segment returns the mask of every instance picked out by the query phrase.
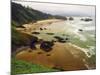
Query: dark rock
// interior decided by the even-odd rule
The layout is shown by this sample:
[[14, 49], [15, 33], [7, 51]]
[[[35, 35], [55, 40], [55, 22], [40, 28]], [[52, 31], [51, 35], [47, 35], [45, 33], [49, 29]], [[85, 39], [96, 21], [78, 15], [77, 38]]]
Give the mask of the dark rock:
[[66, 39], [65, 41], [64, 38], [58, 36], [54, 36], [54, 38], [55, 38], [59, 41], [57, 42], [66, 43]]
[[53, 37], [59, 40], [64, 40], [64, 39], [58, 36], [55, 36]]
[[66, 20], [69, 20], [67, 18], [66, 16]]
[[54, 35], [54, 33], [45, 33], [49, 35]]
[[59, 41], [57, 42], [65, 43], [67, 41], [63, 39], [65, 38], [63, 38], [58, 36], [54, 36], [54, 38], [55, 38]]
[[93, 20], [90, 18], [86, 18], [84, 19], [80, 19], [83, 21], [88, 22]]
[[69, 20], [74, 20], [74, 18], [73, 17], [69, 17]]
[[41, 27], [40, 30], [43, 30]]
[[87, 18], [83, 21], [92, 21], [92, 19]]
[[84, 31], [81, 29], [79, 29], [79, 31]]
[[34, 43], [30, 45], [30, 48], [36, 50], [37, 49]]
[[32, 32], [32, 34], [40, 34], [40, 32]]
[[36, 43], [38, 43], [38, 38], [34, 36], [31, 40], [30, 47], [32, 49], [36, 49], [36, 45], [35, 47]]
[[69, 38], [66, 38], [66, 40], [69, 40]]
[[52, 50], [52, 45], [53, 47], [54, 43], [49, 41], [43, 41], [40, 46], [40, 50], [41, 49], [47, 52], [48, 52]]
[[67, 42], [64, 40], [58, 40], [58, 42], [65, 43]]

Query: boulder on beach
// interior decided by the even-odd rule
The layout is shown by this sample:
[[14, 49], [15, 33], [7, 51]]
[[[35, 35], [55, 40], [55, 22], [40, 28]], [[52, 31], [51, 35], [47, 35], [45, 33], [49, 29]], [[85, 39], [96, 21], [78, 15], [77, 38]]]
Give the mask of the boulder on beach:
[[63, 40], [63, 38], [59, 36], [55, 36], [53, 37], [59, 40]]
[[74, 20], [74, 18], [73, 17], [69, 17], [69, 20]]
[[62, 43], [66, 43], [66, 40], [63, 38], [58, 36], [54, 36], [54, 39], [55, 37], [58, 41], [58, 42]]
[[36, 49], [36, 45], [35, 47], [36, 43], [38, 43], [38, 38], [34, 36], [31, 40], [30, 47], [32, 49]]
[[92, 19], [86, 18], [85, 21], [92, 21]]
[[45, 33], [49, 35], [54, 35], [54, 33]]
[[84, 30], [81, 29], [77, 29], [82, 32]]
[[43, 41], [40, 46], [40, 50], [41, 49], [47, 52], [48, 52], [52, 50], [52, 45], [53, 47], [54, 43], [49, 41]]
[[40, 32], [32, 32], [32, 34], [40, 34]]
[[69, 38], [66, 38], [66, 40], [69, 40]]
[[43, 28], [40, 28], [40, 30], [43, 30]]
[[91, 18], [87, 18], [83, 19], [82, 17], [81, 21], [83, 21], [88, 22], [93, 20]]
[[66, 43], [66, 40], [58, 40], [58, 42], [65, 43]]

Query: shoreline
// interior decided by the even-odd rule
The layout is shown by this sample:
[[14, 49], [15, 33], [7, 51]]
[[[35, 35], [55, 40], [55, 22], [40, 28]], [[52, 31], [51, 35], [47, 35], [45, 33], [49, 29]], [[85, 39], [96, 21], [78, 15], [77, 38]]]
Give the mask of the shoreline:
[[[42, 26], [47, 26], [52, 24], [53, 23], [64, 21], [66, 20], [56, 19], [48, 19], [46, 20], [42, 20], [35, 22], [37, 23], [31, 23], [22, 25], [26, 28], [16, 28], [17, 30], [28, 34], [33, 35], [32, 32], [33, 31], [39, 30], [37, 29], [44, 27]], [[89, 56], [87, 52], [89, 51], [85, 48], [82, 48], [74, 44], [70, 43], [68, 44], [73, 45], [73, 47], [74, 47], [81, 50], [82, 51], [89, 57], [92, 57], [90, 56]], [[50, 30], [45, 30], [47, 32]]]
[[16, 30], [24, 32], [32, 32], [30, 31], [35, 30], [40, 27], [44, 25], [50, 25], [50, 24], [62, 21], [63, 21], [65, 20], [57, 19], [49, 19], [45, 20], [41, 20], [34, 23], [23, 24], [22, 26], [25, 28], [16, 28]]
[[[45, 65], [51, 67], [55, 67], [55, 64], [57, 68], [63, 67], [62, 68], [66, 70], [72, 69], [70, 70], [78, 70], [76, 69], [80, 70], [78, 69], [88, 68], [87, 63], [89, 63], [85, 60], [89, 57], [86, 52], [85, 49], [82, 48], [71, 43], [61, 44], [63, 43], [56, 42], [53, 48], [52, 48], [53, 50], [52, 51], [47, 53], [38, 48], [38, 51], [32, 51], [32, 53], [30, 53], [29, 54], [28, 49], [24, 51], [24, 50], [20, 52], [16, 55], [17, 58], [23, 60], [30, 62], [32, 62], [36, 64], [36, 63], [39, 64]], [[27, 34], [33, 35], [32, 32], [34, 31], [38, 31], [36, 30], [42, 31], [39, 29], [43, 27], [41, 26], [52, 25], [50, 24], [63, 21], [65, 20], [53, 19], [48, 19], [50, 20], [45, 20], [39, 21], [35, 23], [26, 24], [22, 25], [26, 28], [17, 28], [17, 30], [23, 32]], [[51, 56], [52, 57], [47, 57], [46, 54], [49, 54], [50, 52]], [[39, 51], [43, 53], [44, 54], [37, 54]], [[48, 28], [47, 31], [49, 31]], [[75, 62], [75, 63], [72, 62], [76, 61]], [[73, 66], [73, 67], [71, 66], [72, 64]], [[62, 60], [65, 59], [67, 60]], [[46, 33], [46, 30], [45, 31]], [[77, 64], [78, 63], [80, 64]]]

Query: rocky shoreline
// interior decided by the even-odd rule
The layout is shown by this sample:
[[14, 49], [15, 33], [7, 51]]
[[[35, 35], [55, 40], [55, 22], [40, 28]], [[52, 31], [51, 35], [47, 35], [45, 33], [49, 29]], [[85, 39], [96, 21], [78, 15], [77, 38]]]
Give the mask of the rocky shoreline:
[[[25, 49], [20, 51], [16, 54], [16, 58], [20, 60], [25, 60], [23, 61], [31, 62], [35, 64], [38, 64], [46, 66], [52, 68], [56, 68], [60, 69], [58, 68], [65, 70], [76, 70], [89, 69], [88, 65], [89, 67], [89, 65], [87, 61], [88, 57], [84, 50], [81, 50], [83, 49], [69, 42], [67, 44], [64, 40], [64, 39], [59, 36], [57, 36], [54, 38], [59, 40], [57, 41], [53, 41], [55, 40], [50, 41], [46, 41], [43, 39], [40, 40], [38, 37], [37, 42], [37, 44], [34, 44], [31, 46], [35, 45], [34, 48], [31, 49], [30, 47], [24, 48]], [[57, 20], [49, 20], [39, 21], [36, 23], [30, 24], [26, 24], [22, 25], [26, 28], [17, 28], [17, 30], [24, 33], [29, 34], [33, 36], [34, 35], [40, 35], [41, 33], [35, 31], [37, 30], [41, 31], [43, 30], [47, 30], [41, 27], [44, 25], [50, 25], [52, 23], [58, 22], [63, 20], [59, 20], [55, 19]], [[53, 33], [49, 33], [47, 32], [46, 34], [51, 36], [55, 34]], [[66, 38], [66, 40], [69, 40], [69, 38]]]

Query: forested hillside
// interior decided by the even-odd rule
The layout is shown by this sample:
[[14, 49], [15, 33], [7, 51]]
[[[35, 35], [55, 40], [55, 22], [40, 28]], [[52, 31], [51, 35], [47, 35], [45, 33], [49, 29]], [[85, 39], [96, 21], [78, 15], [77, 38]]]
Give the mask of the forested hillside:
[[25, 7], [20, 4], [18, 4], [13, 2], [11, 3], [12, 5], [11, 4], [12, 12], [11, 10], [12, 14], [11, 15], [12, 23], [17, 26], [21, 26], [22, 24], [31, 22], [35, 22], [39, 20], [47, 19], [54, 18], [63, 19], [67, 19], [65, 17], [59, 16], [54, 16], [53, 14], [53, 16], [49, 14], [47, 14], [37, 10], [35, 10], [29, 7]]

